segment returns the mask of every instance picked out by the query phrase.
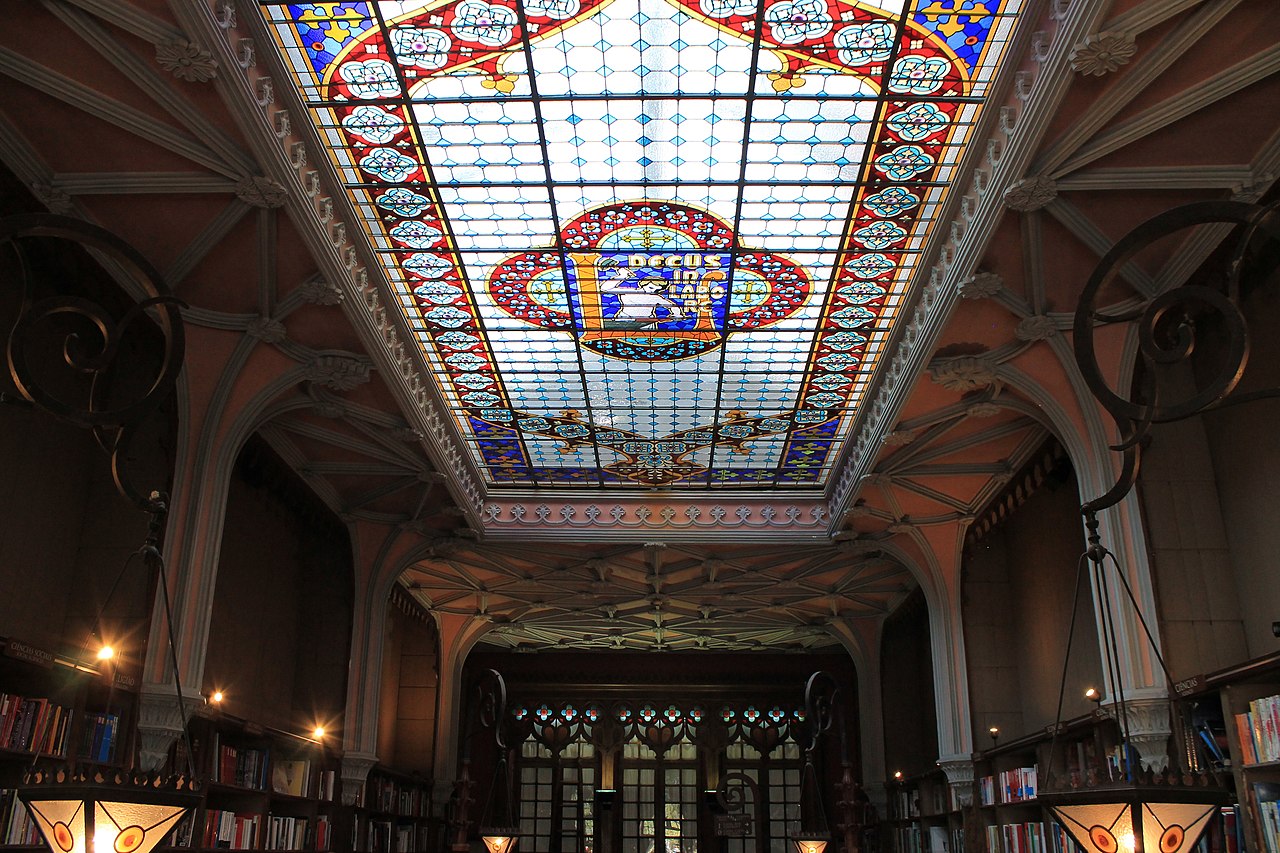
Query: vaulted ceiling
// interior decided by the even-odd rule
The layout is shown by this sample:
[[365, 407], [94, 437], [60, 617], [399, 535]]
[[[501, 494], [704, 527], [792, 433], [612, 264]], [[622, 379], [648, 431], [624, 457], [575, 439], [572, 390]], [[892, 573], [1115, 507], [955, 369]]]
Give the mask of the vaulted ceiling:
[[[449, 393], [401, 307], [404, 291], [374, 254], [308, 112], [297, 98], [257, 5], [245, 2], [46, 0], [9, 7], [0, 34], [0, 159], [32, 196], [6, 205], [66, 214], [106, 226], [149, 257], [184, 302], [195, 348], [184, 380], [195, 432], [248, 402], [244, 384], [260, 379], [253, 425], [343, 519], [418, 536], [427, 547], [403, 580], [427, 608], [490, 620], [488, 641], [502, 647], [815, 648], [839, 641], [831, 622], [861, 617], [873, 622], [917, 584], [906, 563], [945, 559], [1015, 478], [1036, 467], [1048, 435], [1087, 418], [1069, 339], [1077, 295], [1101, 255], [1138, 222], [1178, 204], [1204, 199], [1259, 199], [1280, 173], [1280, 44], [1270, 0], [1167, 0], [1030, 3], [1001, 73], [910, 270], [894, 330], [882, 329], [880, 360], [843, 425], [850, 439], [816, 490], [598, 489], [589, 495], [544, 484], [504, 492], [480, 475], [452, 416]], [[1205, 225], [1163, 242], [1125, 267], [1122, 299], [1150, 297], [1187, 280], [1224, 237], [1224, 228]], [[107, 272], [132, 288], [125, 272], [104, 261]]]

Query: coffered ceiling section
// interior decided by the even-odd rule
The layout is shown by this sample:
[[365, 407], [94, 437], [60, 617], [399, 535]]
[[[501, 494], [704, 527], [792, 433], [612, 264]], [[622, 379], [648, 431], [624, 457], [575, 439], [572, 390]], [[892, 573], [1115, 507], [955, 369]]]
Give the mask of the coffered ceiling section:
[[820, 490], [826, 485], [910, 286], [1017, 19], [1019, 0], [884, 0], [879, 5], [823, 0], [447, 0], [443, 2], [350, 2], [261, 6], [294, 82], [431, 369], [459, 432], [490, 491], [531, 487]]

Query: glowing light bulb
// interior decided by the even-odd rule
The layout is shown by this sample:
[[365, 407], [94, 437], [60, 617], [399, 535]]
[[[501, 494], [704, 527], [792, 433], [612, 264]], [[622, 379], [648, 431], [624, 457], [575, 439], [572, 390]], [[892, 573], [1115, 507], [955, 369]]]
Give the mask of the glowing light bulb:
[[116, 839], [119, 832], [118, 828], [108, 821], [96, 823], [92, 846], [92, 853], [110, 853], [114, 851]]
[[1096, 702], [1101, 699], [1101, 694], [1095, 687], [1090, 687], [1084, 692], [1084, 697], [1089, 700]]
[[104, 661], [112, 659], [114, 655], [114, 649], [109, 645], [104, 645], [97, 651], [97, 659]]
[[1124, 831], [1117, 838], [1118, 849], [1124, 853], [1133, 853], [1135, 850], [1135, 839], [1132, 831]]
[[899, 771], [895, 771], [893, 775], [894, 779], [899, 780], [903, 778], [903, 774], [901, 770], [897, 770]]
[[221, 691], [215, 691], [211, 696], [211, 701], [215, 703], [220, 703], [223, 701], [224, 695]]
[[323, 738], [325, 734], [325, 730], [323, 726], [317, 726], [313, 732], [313, 736], [315, 739], [319, 739]]

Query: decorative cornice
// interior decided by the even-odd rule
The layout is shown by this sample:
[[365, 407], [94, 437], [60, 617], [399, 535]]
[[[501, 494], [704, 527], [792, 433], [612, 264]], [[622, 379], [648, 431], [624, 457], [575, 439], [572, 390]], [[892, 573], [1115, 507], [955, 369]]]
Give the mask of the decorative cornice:
[[1127, 32], [1112, 30], [1089, 35], [1075, 45], [1069, 57], [1072, 69], [1081, 74], [1088, 76], [1099, 76], [1116, 71], [1119, 67], [1128, 63], [1136, 53], [1136, 42], [1134, 36]]
[[588, 503], [582, 500], [495, 499], [492, 494], [484, 509], [483, 521], [488, 538], [563, 538], [569, 530], [576, 540], [599, 538], [615, 541], [651, 542], [655, 533], [662, 533], [664, 543], [705, 538], [709, 535], [730, 533], [737, 539], [761, 538], [775, 540], [780, 532], [802, 534], [811, 539], [825, 539], [828, 522], [826, 503], [818, 499], [777, 500], [742, 498], [736, 503], [727, 498], [714, 499], [690, 498], [686, 500], [668, 499], [660, 501], [621, 497], [612, 502]]
[[218, 67], [210, 52], [185, 39], [175, 39], [157, 44], [155, 53], [158, 64], [179, 79], [191, 82], [207, 82], [216, 76]]

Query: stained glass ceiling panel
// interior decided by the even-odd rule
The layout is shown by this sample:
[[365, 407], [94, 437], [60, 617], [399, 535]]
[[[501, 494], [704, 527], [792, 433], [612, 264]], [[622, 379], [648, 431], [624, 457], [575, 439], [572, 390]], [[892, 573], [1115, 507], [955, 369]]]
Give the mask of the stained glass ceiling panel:
[[263, 13], [368, 239], [399, 299], [472, 460], [491, 488], [536, 486], [821, 489], [830, 477], [909, 288], [1016, 21], [1020, 0], [518, 0], [263, 4]]

